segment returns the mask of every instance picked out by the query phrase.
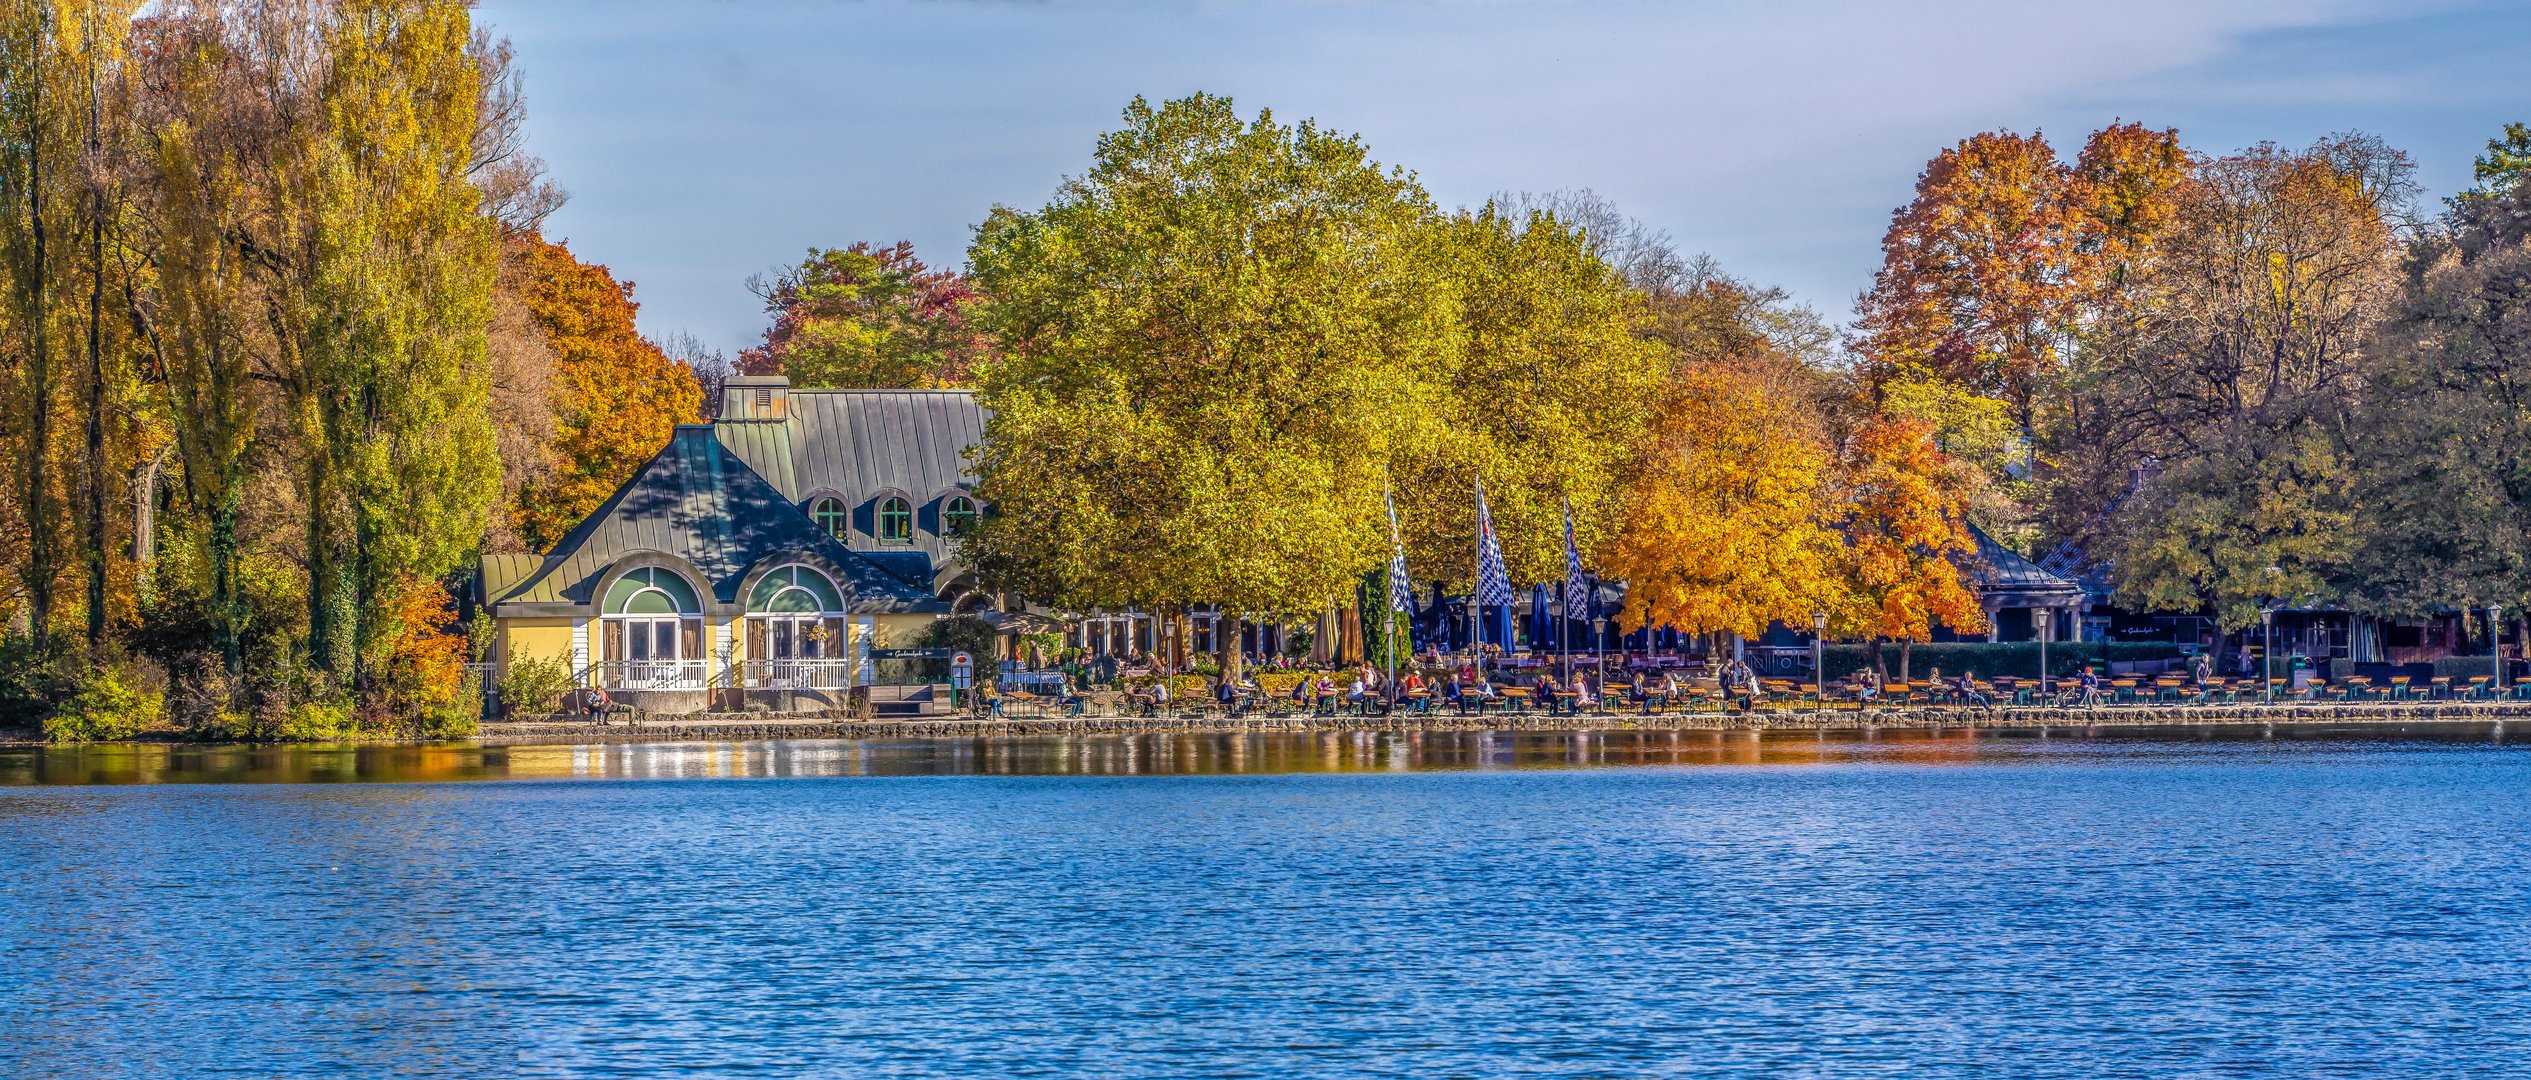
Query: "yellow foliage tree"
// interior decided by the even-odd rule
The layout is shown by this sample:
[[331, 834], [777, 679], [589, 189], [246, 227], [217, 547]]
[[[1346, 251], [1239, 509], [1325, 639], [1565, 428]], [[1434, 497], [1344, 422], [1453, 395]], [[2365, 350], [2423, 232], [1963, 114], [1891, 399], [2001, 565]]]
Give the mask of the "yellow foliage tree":
[[1663, 624], [1688, 633], [1729, 632], [1752, 638], [1776, 620], [1802, 624], [1824, 602], [1838, 559], [1836, 537], [1820, 522], [1819, 499], [1829, 460], [1808, 399], [1790, 380], [1755, 364], [1714, 364], [1677, 376], [1655, 422], [1651, 451], [1621, 510], [1622, 528], [1598, 553], [1603, 573], [1629, 582], [1628, 601], [1619, 621], [1628, 631]]

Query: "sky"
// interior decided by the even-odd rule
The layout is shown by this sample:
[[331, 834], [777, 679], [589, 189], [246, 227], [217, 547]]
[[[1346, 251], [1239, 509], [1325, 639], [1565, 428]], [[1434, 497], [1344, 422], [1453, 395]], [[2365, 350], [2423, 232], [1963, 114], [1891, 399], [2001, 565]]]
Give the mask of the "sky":
[[482, 0], [477, 17], [514, 41], [528, 96], [531, 146], [571, 195], [546, 232], [635, 284], [645, 334], [687, 333], [731, 354], [758, 341], [767, 319], [745, 280], [799, 260], [809, 248], [907, 240], [933, 265], [962, 265], [971, 228], [992, 206], [1041, 207], [1137, 94], [1158, 101], [1203, 91], [1363, 137], [1380, 162], [1411, 169], [1442, 206], [1475, 205], [1497, 191], [1591, 189], [1742, 279], [1781, 287], [1841, 323], [1877, 267], [1880, 236], [1932, 154], [1982, 129], [2042, 130], [2069, 159], [2087, 133], [2116, 119], [2177, 128], [2192, 149], [2219, 153], [2264, 140], [2297, 145], [2350, 128], [2378, 134], [2412, 154], [2431, 197], [2468, 187], [2471, 161], [2506, 121], [2531, 121], [2531, 4], [2513, 0], [2098, 0], [1575, 2], [1568, 0], [1230, 0], [1195, 3], [1050, 0]]

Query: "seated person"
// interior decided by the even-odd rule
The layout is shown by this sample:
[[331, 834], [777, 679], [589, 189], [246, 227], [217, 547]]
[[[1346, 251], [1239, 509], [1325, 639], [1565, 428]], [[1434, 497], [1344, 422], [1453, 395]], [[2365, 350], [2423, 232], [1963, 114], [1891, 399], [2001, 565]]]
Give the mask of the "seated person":
[[1595, 708], [1598, 703], [1598, 696], [1589, 677], [1585, 675], [1576, 678], [1574, 685], [1575, 698], [1574, 705], [1576, 711], [1587, 708]]
[[1533, 698], [1553, 716], [1562, 708], [1561, 700], [1558, 696], [1559, 687], [1550, 674], [1542, 671], [1531, 686]]
[[1983, 707], [1990, 705], [1989, 699], [1976, 687], [1972, 671], [1963, 671], [1954, 682], [1952, 688], [1956, 697], [1962, 704]]

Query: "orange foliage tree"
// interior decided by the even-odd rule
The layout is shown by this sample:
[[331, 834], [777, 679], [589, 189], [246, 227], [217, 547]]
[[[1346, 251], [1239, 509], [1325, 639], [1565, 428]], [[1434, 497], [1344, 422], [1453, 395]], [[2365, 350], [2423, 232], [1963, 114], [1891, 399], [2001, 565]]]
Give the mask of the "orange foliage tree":
[[557, 425], [546, 448], [552, 471], [523, 487], [512, 510], [516, 530], [533, 548], [546, 549], [598, 506], [668, 442], [674, 425], [700, 420], [701, 390], [693, 372], [637, 333], [631, 283], [618, 283], [605, 266], [580, 262], [565, 247], [528, 234], [512, 241], [527, 265], [527, 307], [546, 334], [555, 357], [553, 388]]
[[1884, 265], [1860, 305], [1864, 362], [1876, 372], [1915, 364], [2012, 403], [2026, 426], [2038, 378], [2060, 362], [2061, 344], [2071, 329], [2070, 297], [2082, 288], [2090, 264], [2083, 254], [2086, 215], [2070, 169], [2060, 163], [2042, 136], [1981, 132], [1938, 154], [1919, 179], [1914, 200], [1898, 211], [1883, 241]]
[[[1969, 469], [1936, 449], [1933, 426], [1923, 421], [1883, 416], [1869, 420], [1850, 438], [1836, 479], [1839, 513], [1835, 525], [1844, 538], [1836, 601], [1830, 607], [1832, 632], [1874, 639], [1894, 638], [1904, 643], [1927, 639], [1936, 620], [1955, 632], [1977, 633], [1987, 628], [1986, 616], [1961, 567], [1976, 551], [1962, 512], [1972, 483]], [[1908, 675], [1902, 651], [1901, 677]]]
[[456, 616], [448, 590], [428, 578], [409, 576], [397, 582], [383, 605], [380, 653], [375, 668], [383, 713], [392, 722], [428, 721], [469, 703], [460, 700], [465, 686], [464, 668], [468, 647], [467, 637], [455, 631]]
[[1601, 570], [1630, 584], [1620, 622], [1628, 631], [1663, 624], [1691, 634], [1724, 631], [1754, 638], [1776, 619], [1801, 625], [1824, 600], [1837, 560], [1835, 536], [1820, 521], [1819, 499], [1828, 459], [1809, 401], [1792, 379], [1753, 363], [1714, 363], [1676, 376], [1656, 420], [1650, 451], [1623, 504], [1620, 530], [1598, 552]]

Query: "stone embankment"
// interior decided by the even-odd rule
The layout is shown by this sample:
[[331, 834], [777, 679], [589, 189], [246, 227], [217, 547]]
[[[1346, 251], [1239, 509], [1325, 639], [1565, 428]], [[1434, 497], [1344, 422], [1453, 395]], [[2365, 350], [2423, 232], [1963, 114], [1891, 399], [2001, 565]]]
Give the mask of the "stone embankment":
[[1291, 715], [1227, 718], [1215, 713], [1164, 714], [1158, 717], [1070, 716], [975, 718], [942, 716], [871, 719], [733, 713], [654, 718], [637, 724], [620, 721], [605, 725], [557, 719], [483, 725], [477, 740], [490, 743], [938, 737], [1301, 731], [1650, 730], [1722, 730], [2001, 729], [2317, 725], [2339, 728], [2375, 728], [2387, 733], [2412, 725], [2447, 725], [2531, 720], [2531, 702], [2435, 702], [2186, 706], [2131, 705], [2078, 708], [2009, 707], [1990, 709], [1947, 707], [1809, 710], [1788, 708], [1751, 712], [1587, 713], [1552, 717], [1537, 713], [1464, 716], [1451, 712], [1373, 717]]

